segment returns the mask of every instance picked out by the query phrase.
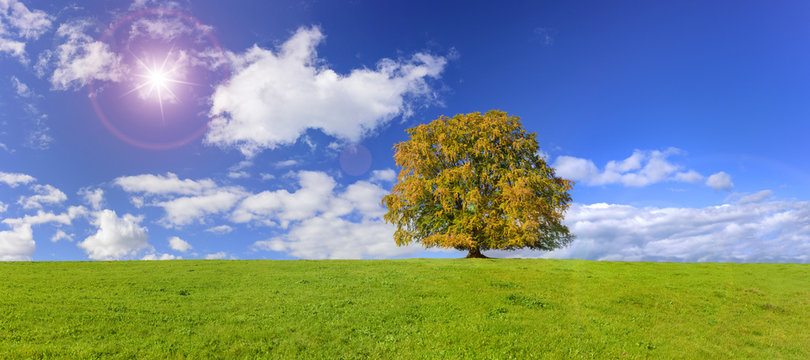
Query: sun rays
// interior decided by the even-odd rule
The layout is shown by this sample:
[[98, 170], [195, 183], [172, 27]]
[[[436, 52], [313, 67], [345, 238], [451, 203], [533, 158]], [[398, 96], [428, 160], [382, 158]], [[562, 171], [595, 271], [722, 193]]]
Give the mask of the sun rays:
[[162, 120], [165, 124], [165, 117], [164, 102], [169, 101], [180, 101], [177, 95], [172, 89], [172, 84], [191, 85], [195, 84], [181, 80], [181, 79], [182, 55], [170, 62], [172, 55], [173, 48], [172, 47], [160, 63], [152, 59], [151, 65], [147, 64], [144, 60], [133, 54], [142, 72], [134, 75], [142, 80], [139, 84], [124, 94], [124, 96], [140, 90], [141, 97], [148, 98], [154, 95], [158, 102]]

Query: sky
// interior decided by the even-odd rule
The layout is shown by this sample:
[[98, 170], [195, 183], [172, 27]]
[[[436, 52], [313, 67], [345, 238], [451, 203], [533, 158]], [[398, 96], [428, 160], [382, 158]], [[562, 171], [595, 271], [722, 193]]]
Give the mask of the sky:
[[73, 1], [0, 0], [0, 260], [324, 259], [361, 259], [464, 256], [456, 250], [396, 247], [380, 201], [397, 180], [392, 146], [408, 139], [405, 130], [443, 116], [499, 109], [520, 117], [525, 128], [536, 133], [546, 161], [575, 184], [565, 223], [577, 237], [568, 247], [551, 251], [488, 251], [489, 256], [634, 261], [715, 262], [810, 262], [810, 151], [806, 139], [810, 129], [810, 3], [804, 1], [759, 2], [737, 1], [569, 1], [443, 2], [421, 1]]

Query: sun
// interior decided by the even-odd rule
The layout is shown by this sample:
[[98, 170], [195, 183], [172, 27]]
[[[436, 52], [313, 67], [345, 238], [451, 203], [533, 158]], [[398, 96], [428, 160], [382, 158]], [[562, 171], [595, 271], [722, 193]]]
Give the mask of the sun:
[[166, 55], [160, 64], [153, 60], [151, 66], [147, 64], [144, 60], [136, 56], [135, 58], [143, 72], [134, 75], [143, 80], [124, 95], [127, 95], [136, 91], [140, 91], [142, 98], [154, 97], [158, 102], [163, 122], [165, 123], [165, 118], [164, 103], [168, 100], [177, 102], [180, 99], [172, 89], [172, 85], [176, 84], [187, 85], [195, 85], [192, 83], [180, 80], [182, 62], [177, 58], [170, 64], [173, 48]]
[[159, 89], [164, 88], [168, 90], [168, 74], [158, 70], [156, 71], [151, 71], [148, 75], [148, 81], [151, 87]]

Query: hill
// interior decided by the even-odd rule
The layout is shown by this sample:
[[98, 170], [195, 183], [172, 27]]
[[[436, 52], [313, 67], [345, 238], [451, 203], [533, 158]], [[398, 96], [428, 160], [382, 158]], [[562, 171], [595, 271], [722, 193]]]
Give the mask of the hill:
[[782, 264], [702, 264], [597, 262], [572, 260], [474, 260], [416, 259], [368, 261], [205, 261], [56, 262], [0, 263], [0, 358], [508, 358], [785, 358], [810, 359], [810, 265]]

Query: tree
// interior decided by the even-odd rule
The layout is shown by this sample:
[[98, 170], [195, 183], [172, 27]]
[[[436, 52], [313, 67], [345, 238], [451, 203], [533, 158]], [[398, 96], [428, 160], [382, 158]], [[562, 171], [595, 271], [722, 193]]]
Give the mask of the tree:
[[574, 238], [567, 227], [561, 223], [571, 200], [568, 192], [574, 183], [556, 176], [554, 171], [539, 153], [539, 147], [535, 133], [528, 133], [523, 127], [519, 118], [500, 111], [492, 110], [482, 115], [478, 113], [460, 114], [451, 118], [443, 116], [429, 123], [406, 130], [411, 139], [394, 145], [396, 165], [401, 168], [391, 193], [382, 198], [382, 203], [388, 210], [383, 218], [397, 226], [394, 236], [397, 245], [402, 246], [417, 242], [426, 247], [445, 247], [469, 251], [467, 258], [483, 258], [482, 250], [527, 248], [549, 250], [565, 246]]

